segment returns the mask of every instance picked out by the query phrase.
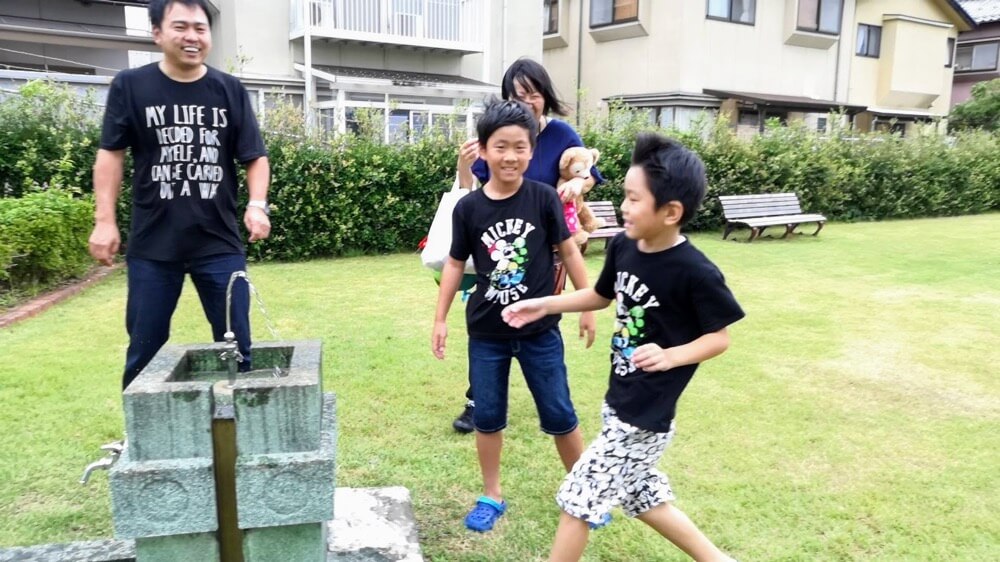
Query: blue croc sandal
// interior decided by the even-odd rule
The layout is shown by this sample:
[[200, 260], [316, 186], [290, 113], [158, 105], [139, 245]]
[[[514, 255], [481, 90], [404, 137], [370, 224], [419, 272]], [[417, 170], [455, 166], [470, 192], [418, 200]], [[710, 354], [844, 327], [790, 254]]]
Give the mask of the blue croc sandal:
[[486, 532], [491, 530], [498, 519], [505, 513], [507, 506], [506, 502], [502, 502], [498, 503], [494, 500], [486, 496], [481, 496], [477, 501], [476, 505], [467, 515], [465, 519], [465, 525], [468, 529], [479, 532]]
[[590, 530], [598, 530], [603, 528], [612, 522], [612, 517], [611, 513], [606, 513], [598, 523], [588, 522], [588, 526]]

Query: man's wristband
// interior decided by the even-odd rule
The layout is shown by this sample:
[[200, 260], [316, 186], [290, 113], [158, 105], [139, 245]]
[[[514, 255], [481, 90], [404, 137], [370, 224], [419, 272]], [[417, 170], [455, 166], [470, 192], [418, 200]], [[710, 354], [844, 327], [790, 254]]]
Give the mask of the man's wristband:
[[251, 200], [247, 203], [247, 207], [255, 207], [260, 209], [266, 214], [264, 215], [269, 215], [270, 212], [270, 208], [266, 200]]

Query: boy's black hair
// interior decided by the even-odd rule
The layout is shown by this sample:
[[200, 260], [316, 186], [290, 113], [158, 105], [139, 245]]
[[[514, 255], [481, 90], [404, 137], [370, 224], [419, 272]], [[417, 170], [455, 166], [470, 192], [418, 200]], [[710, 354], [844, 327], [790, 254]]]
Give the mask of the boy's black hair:
[[676, 141], [654, 133], [640, 133], [637, 137], [631, 160], [632, 165], [643, 169], [647, 182], [655, 200], [657, 210], [672, 201], [678, 201], [684, 206], [680, 224], [684, 225], [692, 218], [703, 200], [707, 190], [707, 181], [704, 164], [696, 154]]
[[480, 145], [485, 147], [489, 139], [495, 131], [503, 127], [512, 125], [522, 127], [527, 131], [532, 149], [535, 148], [538, 131], [538, 124], [528, 106], [520, 101], [512, 100], [505, 101], [492, 97], [485, 101], [484, 111], [477, 121], [476, 128]]
[[519, 58], [510, 65], [502, 79], [501, 88], [501, 94], [504, 100], [516, 99], [516, 91], [515, 84], [520, 83], [526, 90], [539, 92], [544, 99], [543, 115], [547, 115], [551, 112], [564, 116], [568, 114], [569, 110], [568, 106], [557, 97], [549, 75], [541, 64], [529, 58]]
[[206, 15], [210, 28], [213, 23], [212, 13], [206, 0], [150, 0], [148, 10], [150, 21], [154, 28], [160, 28], [167, 8], [172, 4], [176, 3], [185, 5], [191, 7], [200, 7]]

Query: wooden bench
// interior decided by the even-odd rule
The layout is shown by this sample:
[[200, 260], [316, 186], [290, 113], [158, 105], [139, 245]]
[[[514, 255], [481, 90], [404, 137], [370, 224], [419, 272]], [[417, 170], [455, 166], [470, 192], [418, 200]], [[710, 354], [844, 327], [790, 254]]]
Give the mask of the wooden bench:
[[604, 220], [605, 226], [590, 233], [588, 241], [580, 251], [585, 252], [590, 241], [597, 239], [604, 239], [604, 245], [606, 250], [608, 240], [624, 230], [619, 221], [616, 214], [614, 204], [610, 201], [591, 201], [593, 202], [585, 202], [596, 217]]
[[824, 225], [827, 218], [819, 214], [803, 214], [797, 195], [793, 193], [782, 193], [780, 194], [766, 194], [723, 196], [719, 197], [727, 224], [722, 239], [727, 238], [738, 225], [745, 225], [751, 229], [748, 243], [759, 237], [769, 226], [785, 226], [783, 239], [794, 231], [799, 224], [814, 222], [818, 224], [813, 236], [817, 235]]

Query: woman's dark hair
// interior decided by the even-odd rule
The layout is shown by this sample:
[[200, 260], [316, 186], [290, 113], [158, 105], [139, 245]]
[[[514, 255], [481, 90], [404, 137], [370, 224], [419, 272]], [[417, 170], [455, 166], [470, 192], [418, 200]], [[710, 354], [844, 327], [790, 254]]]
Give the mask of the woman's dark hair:
[[484, 110], [478, 120], [476, 125], [479, 142], [484, 148], [495, 131], [503, 127], [512, 125], [522, 127], [527, 131], [532, 149], [535, 148], [538, 129], [538, 124], [529, 107], [525, 104], [516, 100], [501, 100], [491, 96], [485, 103]]
[[212, 13], [208, 5], [206, 0], [151, 0], [149, 4], [148, 11], [151, 23], [154, 28], [160, 28], [167, 8], [172, 4], [176, 3], [185, 5], [191, 7], [200, 7], [206, 15], [210, 28], [213, 23]]
[[504, 100], [516, 99], [516, 84], [521, 84], [526, 90], [536, 92], [542, 95], [544, 100], [543, 116], [552, 112], [564, 116], [569, 113], [569, 107], [557, 97], [549, 75], [542, 65], [530, 58], [520, 58], [510, 65], [503, 77], [501, 85], [501, 94]]
[[671, 201], [678, 201], [684, 206], [680, 224], [684, 225], [692, 218], [703, 200], [707, 190], [707, 179], [704, 165], [699, 156], [676, 141], [654, 133], [640, 133], [637, 137], [631, 160], [631, 165], [643, 169], [649, 188], [653, 195], [657, 210]]

